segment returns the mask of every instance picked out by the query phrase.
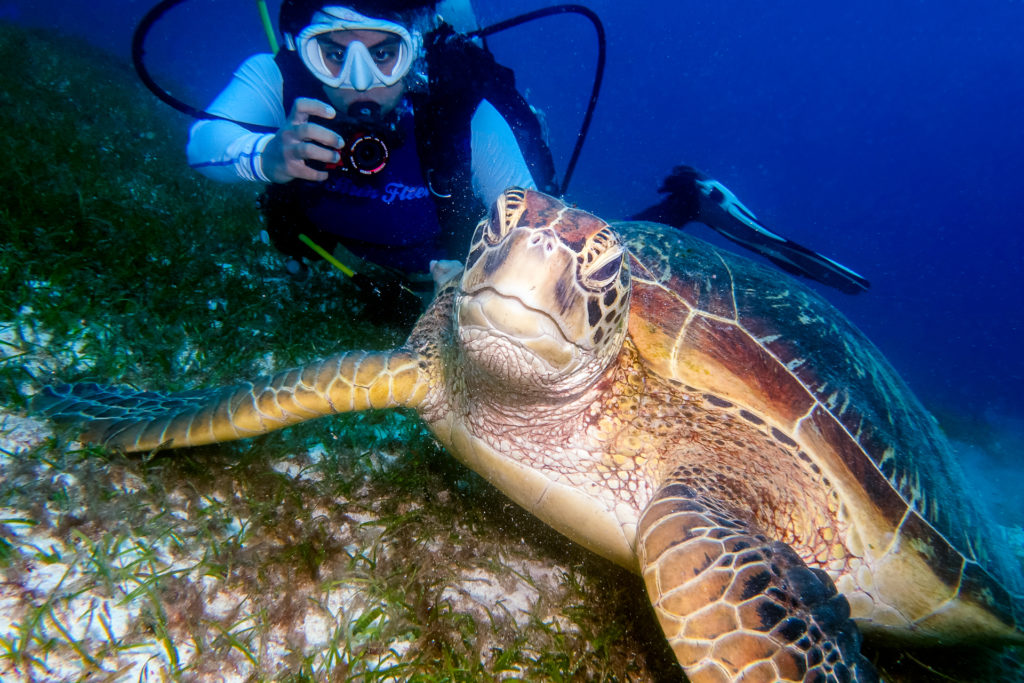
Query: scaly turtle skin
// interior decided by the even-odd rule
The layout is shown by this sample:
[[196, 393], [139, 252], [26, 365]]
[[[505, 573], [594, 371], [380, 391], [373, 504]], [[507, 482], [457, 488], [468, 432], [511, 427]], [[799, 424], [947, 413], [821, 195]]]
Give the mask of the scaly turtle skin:
[[322, 415], [375, 408], [414, 406], [448, 450], [546, 523], [588, 548], [643, 575], [661, 625], [690, 681], [874, 681], [874, 674], [859, 654], [859, 630], [936, 643], [976, 639], [1021, 642], [1021, 598], [1009, 592], [996, 541], [985, 538], [986, 526], [958, 492], [961, 485], [948, 446], [933, 422], [873, 346], [826, 302], [788, 278], [657, 224], [609, 224], [537, 192], [511, 189], [477, 229], [461, 279], [448, 282], [402, 347], [389, 352], [350, 351], [299, 369], [223, 390], [168, 395], [84, 385], [46, 388], [35, 404], [54, 418], [84, 423], [84, 438], [131, 451], [204, 444], [252, 436]]

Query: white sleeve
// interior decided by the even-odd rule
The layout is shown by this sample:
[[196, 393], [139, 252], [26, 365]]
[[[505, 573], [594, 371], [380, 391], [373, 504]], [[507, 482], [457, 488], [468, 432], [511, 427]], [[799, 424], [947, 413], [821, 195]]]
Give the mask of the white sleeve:
[[471, 164], [472, 186], [475, 195], [489, 208], [504, 190], [511, 186], [517, 186], [529, 189], [537, 189], [511, 127], [492, 104], [485, 99], [480, 102], [471, 120]]
[[[261, 168], [261, 153], [274, 134], [252, 132], [235, 123], [217, 119], [205, 119], [197, 122], [191, 128], [186, 150], [189, 165], [211, 179], [232, 183], [240, 180], [269, 182]], [[287, 121], [283, 106], [283, 78], [271, 54], [260, 54], [249, 58], [236, 70], [231, 81], [208, 108], [208, 112], [239, 121], [279, 128]]]

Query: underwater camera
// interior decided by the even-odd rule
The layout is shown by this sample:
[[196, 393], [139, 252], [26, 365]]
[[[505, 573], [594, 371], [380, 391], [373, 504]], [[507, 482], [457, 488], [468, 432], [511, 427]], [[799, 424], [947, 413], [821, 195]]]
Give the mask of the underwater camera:
[[318, 170], [325, 170], [331, 172], [337, 171], [359, 175], [373, 175], [380, 172], [386, 167], [390, 154], [388, 145], [383, 136], [376, 133], [364, 131], [354, 131], [348, 134], [341, 133], [346, 142], [345, 147], [336, 150], [340, 155], [339, 161], [332, 163], [319, 162], [307, 160], [306, 164]]
[[347, 120], [337, 121], [311, 116], [310, 120], [329, 128], [340, 135], [345, 142], [344, 147], [335, 150], [341, 155], [337, 162], [329, 163], [306, 160], [307, 165], [318, 170], [345, 173], [358, 176], [367, 176], [374, 175], [385, 169], [390, 156], [390, 150], [399, 147], [402, 142], [394, 122], [388, 123], [382, 120], [379, 107], [376, 103], [358, 102], [350, 106]]
[[348, 162], [348, 168], [362, 174], [370, 175], [379, 172], [385, 167], [389, 155], [388, 148], [384, 141], [372, 134], [360, 134], [347, 145], [347, 153], [343, 153], [342, 158]]

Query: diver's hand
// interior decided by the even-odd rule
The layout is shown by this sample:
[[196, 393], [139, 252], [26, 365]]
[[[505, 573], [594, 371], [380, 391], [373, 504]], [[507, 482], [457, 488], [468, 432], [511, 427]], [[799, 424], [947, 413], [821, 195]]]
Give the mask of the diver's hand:
[[286, 124], [280, 128], [263, 150], [261, 160], [263, 173], [275, 183], [285, 183], [296, 178], [315, 181], [325, 181], [329, 174], [325, 171], [315, 169], [306, 164], [307, 160], [335, 163], [341, 158], [337, 150], [344, 146], [344, 140], [337, 133], [310, 121], [311, 115], [332, 120], [336, 115], [334, 108], [323, 102], [308, 98], [297, 98]]

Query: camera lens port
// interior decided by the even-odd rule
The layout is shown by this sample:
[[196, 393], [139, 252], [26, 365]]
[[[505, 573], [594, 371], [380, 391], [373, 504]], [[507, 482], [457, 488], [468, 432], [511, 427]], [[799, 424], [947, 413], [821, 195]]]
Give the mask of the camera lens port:
[[389, 155], [388, 149], [384, 142], [373, 135], [363, 134], [352, 140], [348, 146], [348, 155], [350, 168], [362, 174], [369, 175], [378, 173], [386, 166]]

